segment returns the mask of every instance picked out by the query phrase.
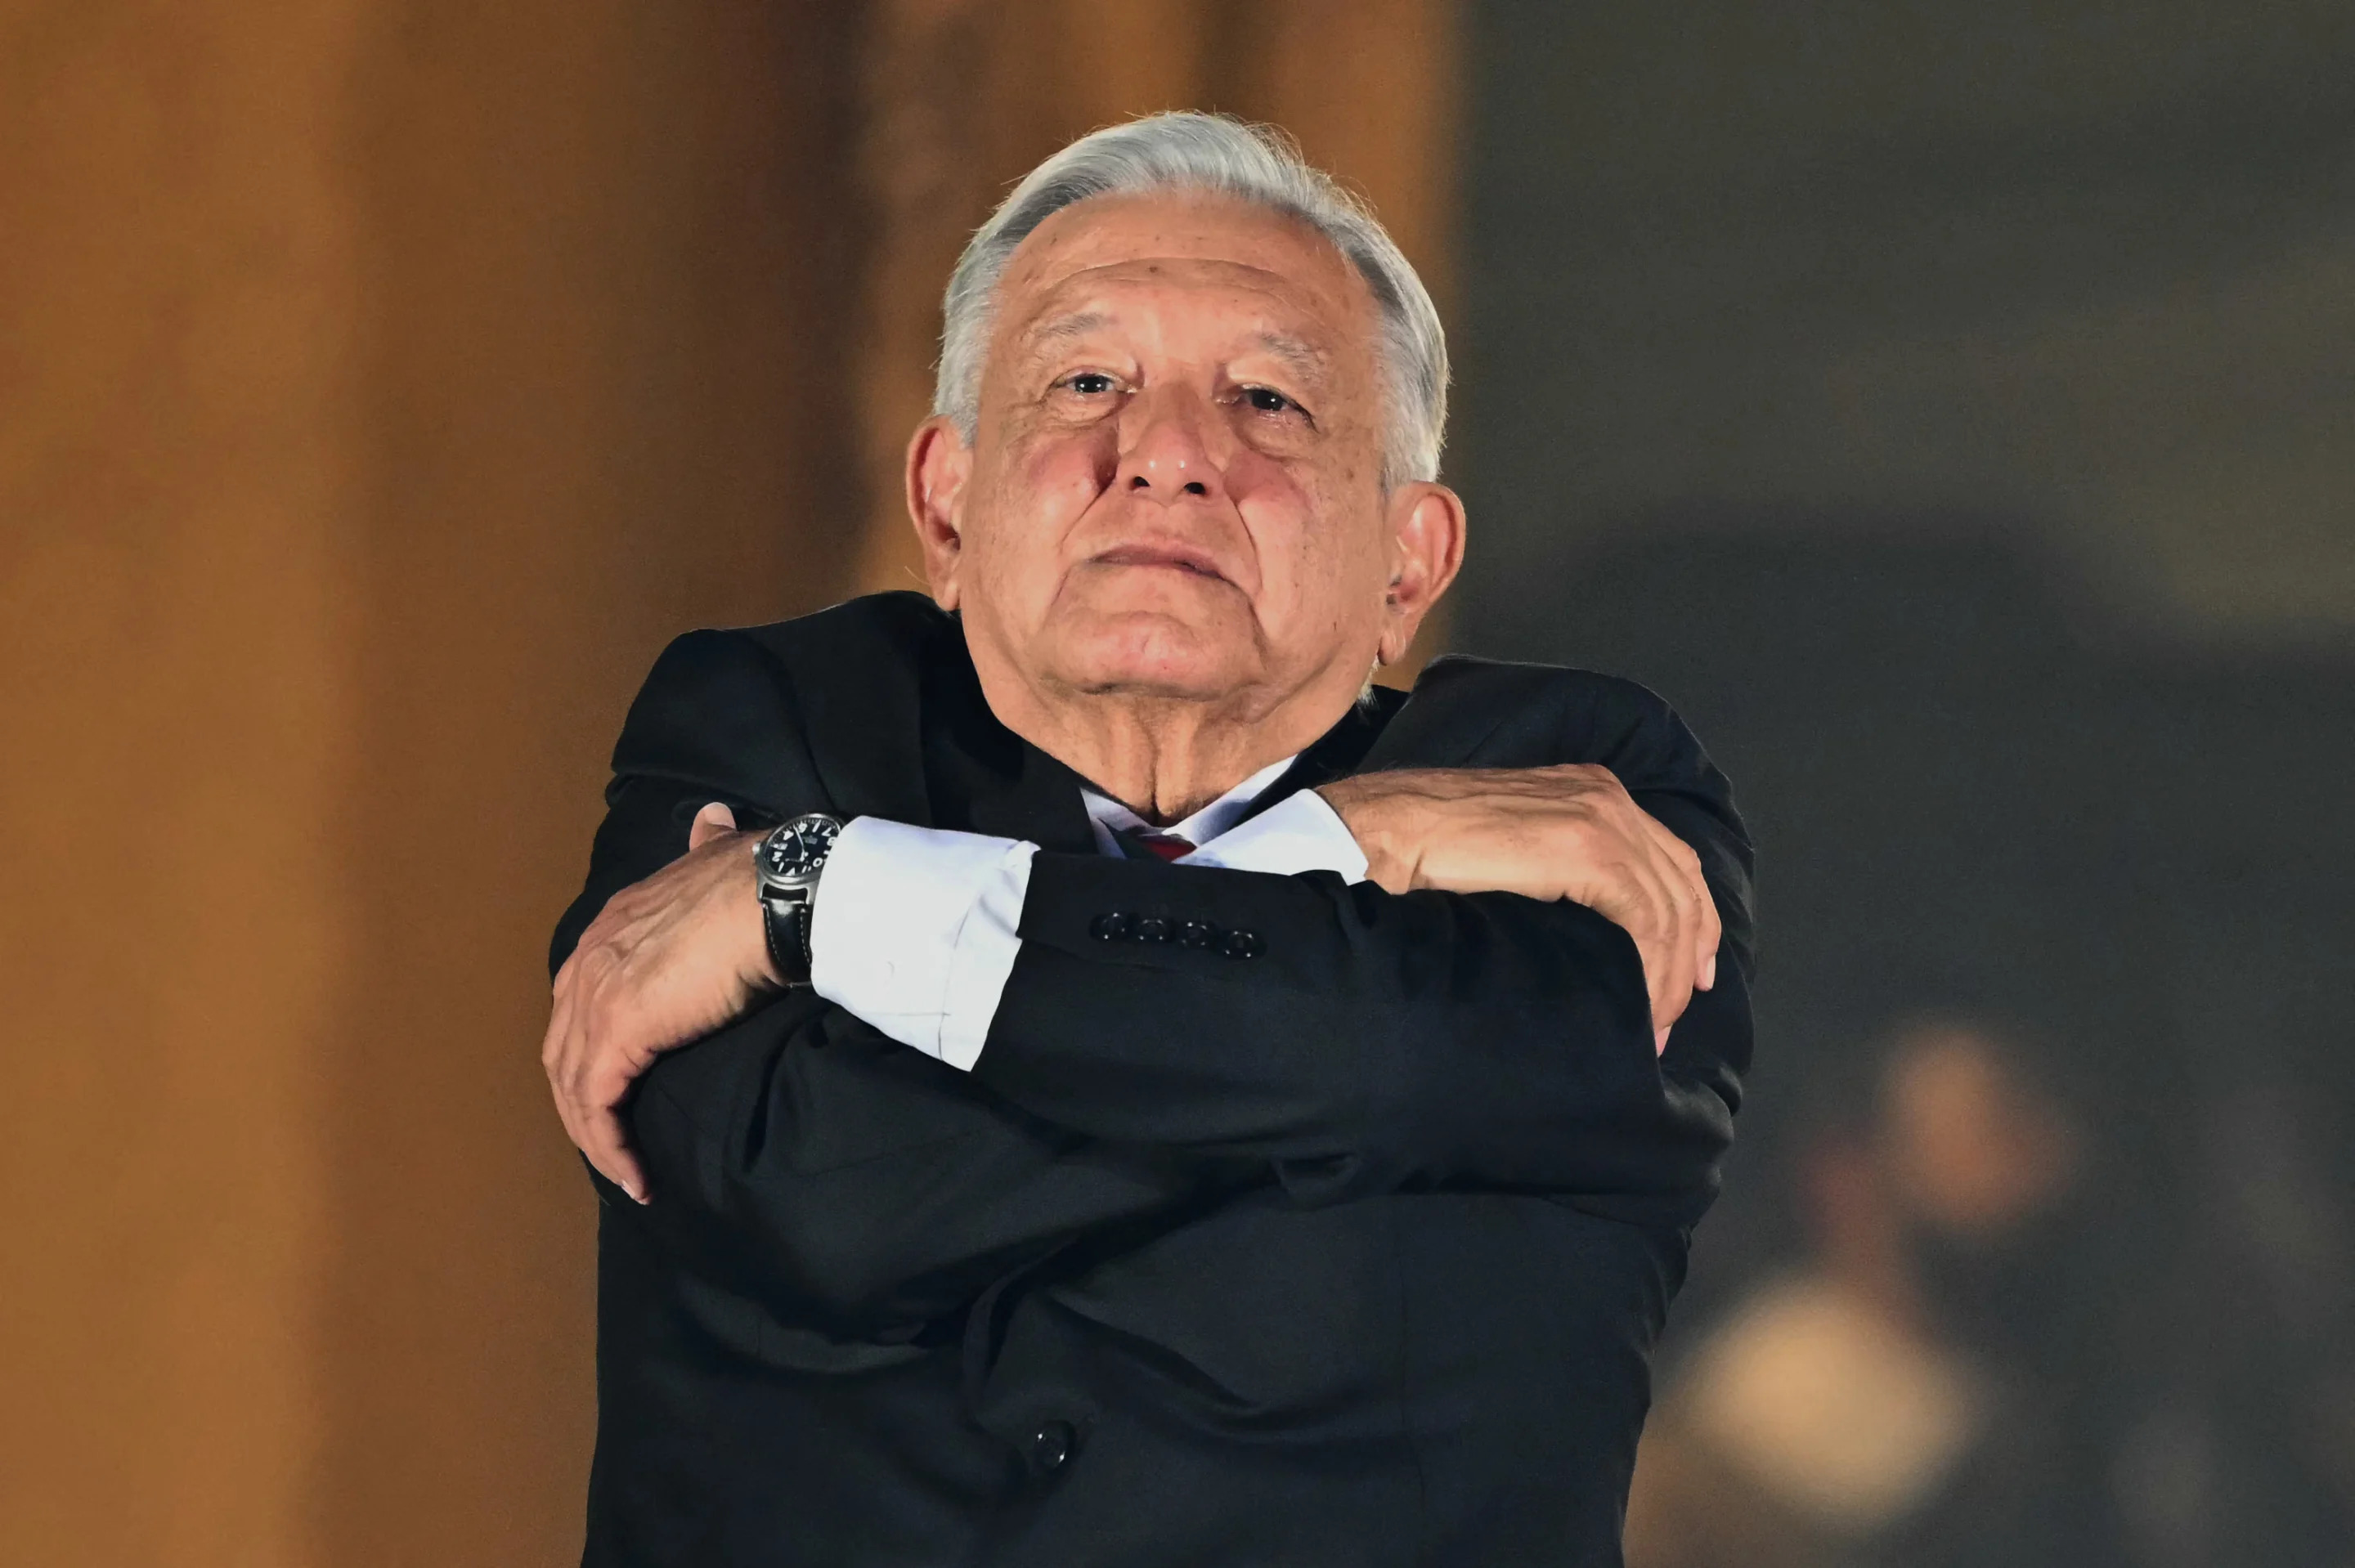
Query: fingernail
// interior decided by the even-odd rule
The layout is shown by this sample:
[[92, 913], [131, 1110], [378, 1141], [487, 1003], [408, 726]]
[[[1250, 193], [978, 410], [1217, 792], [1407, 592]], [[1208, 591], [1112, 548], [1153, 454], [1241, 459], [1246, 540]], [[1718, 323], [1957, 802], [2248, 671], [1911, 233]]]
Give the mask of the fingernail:
[[1717, 970], [1717, 955], [1713, 952], [1707, 957], [1702, 969], [1702, 976], [1700, 982], [1700, 990], [1713, 990]]
[[1669, 1033], [1669, 1028], [1663, 1027], [1656, 1030], [1656, 1055], [1664, 1054]]

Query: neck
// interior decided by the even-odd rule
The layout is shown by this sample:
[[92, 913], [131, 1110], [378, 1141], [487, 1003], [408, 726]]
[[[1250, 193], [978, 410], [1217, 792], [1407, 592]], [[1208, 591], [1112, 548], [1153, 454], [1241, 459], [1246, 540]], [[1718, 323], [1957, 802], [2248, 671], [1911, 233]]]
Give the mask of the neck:
[[1315, 742], [1346, 713], [1354, 690], [1335, 703], [1312, 701], [1306, 692], [1287, 702], [1263, 705], [1241, 700], [1217, 702], [1103, 693], [1045, 692], [1018, 680], [1004, 690], [984, 672], [984, 693], [999, 721], [1156, 826], [1177, 822], [1214, 801], [1258, 771]]
[[1306, 746], [1322, 729], [1297, 737], [1284, 725], [1235, 725], [1202, 710], [1199, 705], [1096, 697], [1049, 709], [1050, 735], [1028, 738], [1156, 826], [1174, 823], [1210, 804], [1258, 771]]

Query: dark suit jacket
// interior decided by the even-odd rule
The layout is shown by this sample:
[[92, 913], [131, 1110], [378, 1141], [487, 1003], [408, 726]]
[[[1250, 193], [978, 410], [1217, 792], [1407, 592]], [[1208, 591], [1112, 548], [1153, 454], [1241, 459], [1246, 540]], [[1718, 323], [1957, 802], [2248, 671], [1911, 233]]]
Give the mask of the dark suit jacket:
[[[690, 633], [664, 652], [626, 720], [586, 887], [556, 934], [559, 961], [607, 896], [680, 854], [694, 810], [723, 799], [749, 823], [818, 808], [1036, 841], [1019, 956], [975, 1072], [954, 1070], [798, 991], [653, 1067], [631, 1112], [655, 1201], [640, 1209], [601, 1182], [599, 1435], [589, 1499], [588, 1564], [1322, 1565], [1612, 1563], [1648, 1386], [1647, 1359], [1729, 1140], [1750, 1046], [1750, 849], [1721, 776], [1664, 704], [1635, 684], [1580, 672], [1451, 659], [1432, 664], [1411, 696], [1377, 690], [1262, 800], [1377, 768], [1601, 762], [1700, 854], [1726, 929], [1716, 990], [1699, 995], [1656, 1060], [1638, 955], [1624, 932], [1587, 908], [1502, 894], [1387, 893], [1322, 873], [1290, 877], [1099, 857], [1072, 772], [1000, 726], [981, 698], [957, 622], [918, 596], [894, 593], [763, 629]], [[1114, 911], [1252, 933], [1257, 955], [1092, 935]]]

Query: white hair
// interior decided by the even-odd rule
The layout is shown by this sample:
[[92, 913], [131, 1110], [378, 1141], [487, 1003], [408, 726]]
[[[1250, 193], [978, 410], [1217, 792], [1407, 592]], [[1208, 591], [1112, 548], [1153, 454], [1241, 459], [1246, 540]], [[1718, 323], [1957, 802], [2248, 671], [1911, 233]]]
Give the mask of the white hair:
[[1306, 162], [1282, 132], [1213, 114], [1167, 111], [1099, 130], [1069, 144], [1029, 173], [974, 235], [954, 270], [944, 299], [942, 350], [937, 369], [934, 412], [950, 419], [970, 445], [976, 434], [982, 379], [996, 291], [1008, 260], [1023, 240], [1055, 212], [1096, 196], [1200, 190], [1229, 196], [1305, 220], [1331, 241], [1369, 285], [1380, 313], [1386, 399], [1383, 485], [1436, 478], [1444, 432], [1449, 371], [1443, 327], [1420, 278], [1364, 202]]

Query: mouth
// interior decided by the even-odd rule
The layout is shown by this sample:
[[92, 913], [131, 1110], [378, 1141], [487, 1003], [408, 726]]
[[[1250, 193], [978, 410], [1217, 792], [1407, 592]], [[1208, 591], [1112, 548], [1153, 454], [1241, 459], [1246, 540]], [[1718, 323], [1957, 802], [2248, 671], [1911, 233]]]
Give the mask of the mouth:
[[1090, 557], [1090, 565], [1168, 569], [1220, 582], [1227, 580], [1208, 552], [1174, 542], [1124, 545]]

